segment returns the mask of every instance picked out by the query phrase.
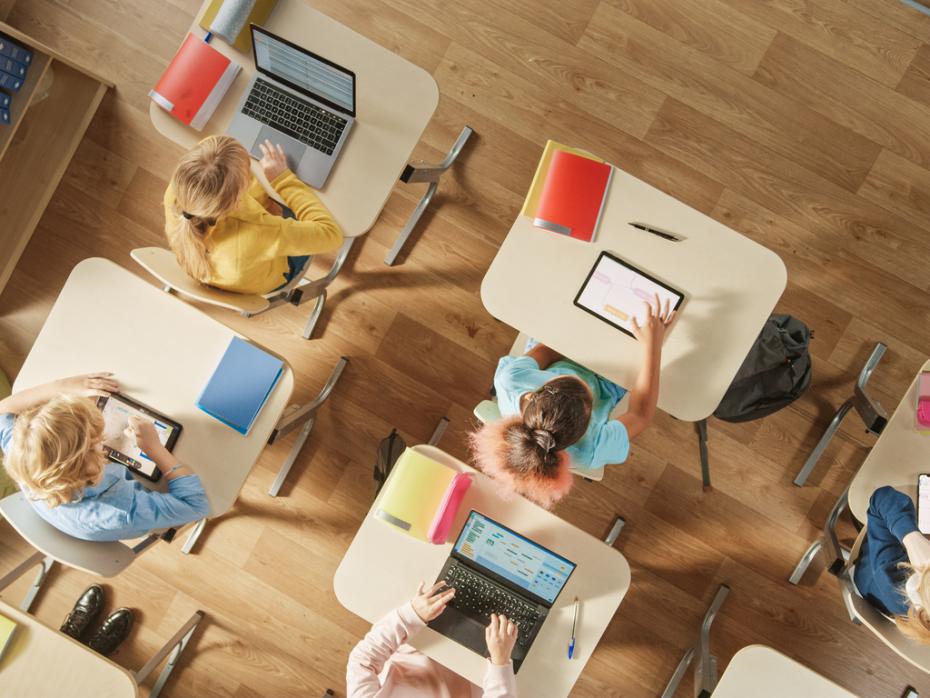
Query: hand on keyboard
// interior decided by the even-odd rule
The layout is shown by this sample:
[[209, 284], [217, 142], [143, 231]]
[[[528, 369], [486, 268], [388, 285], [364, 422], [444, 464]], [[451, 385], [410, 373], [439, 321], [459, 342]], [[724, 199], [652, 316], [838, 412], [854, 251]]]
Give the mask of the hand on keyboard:
[[507, 665], [510, 661], [512, 652], [518, 636], [518, 629], [516, 623], [504, 616], [491, 613], [490, 621], [485, 634], [488, 649], [492, 663], [498, 665]]
[[428, 622], [438, 617], [455, 595], [455, 589], [448, 586], [444, 581], [440, 581], [425, 590], [423, 581], [419, 584], [416, 596], [411, 601], [414, 610], [423, 622]]

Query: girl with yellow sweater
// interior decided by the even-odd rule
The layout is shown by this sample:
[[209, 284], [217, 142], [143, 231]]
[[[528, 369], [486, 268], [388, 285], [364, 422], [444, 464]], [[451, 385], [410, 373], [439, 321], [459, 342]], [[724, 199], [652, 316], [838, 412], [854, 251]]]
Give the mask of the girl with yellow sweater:
[[286, 218], [280, 205], [269, 197], [258, 180], [250, 174], [250, 155], [239, 142], [227, 136], [212, 136], [203, 140], [183, 157], [174, 173], [164, 197], [167, 239], [180, 264], [191, 277], [207, 285], [234, 292], [265, 294], [282, 286], [302, 270], [307, 256], [336, 250], [343, 242], [342, 231], [318, 196], [289, 169], [283, 150], [267, 141], [261, 146], [263, 155], [260, 164], [267, 179], [295, 217]]

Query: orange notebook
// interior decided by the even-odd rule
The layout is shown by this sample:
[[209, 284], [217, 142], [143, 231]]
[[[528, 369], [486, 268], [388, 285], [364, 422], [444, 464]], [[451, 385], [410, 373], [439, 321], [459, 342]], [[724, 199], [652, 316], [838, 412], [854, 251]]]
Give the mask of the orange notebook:
[[189, 34], [156, 85], [149, 93], [150, 98], [177, 119], [197, 130], [202, 130], [239, 72], [241, 67], [232, 61], [207, 43], [193, 34]]
[[553, 155], [535, 214], [534, 225], [542, 229], [566, 235], [587, 242], [593, 241], [602, 215], [613, 170], [611, 165], [565, 151], [555, 151]]

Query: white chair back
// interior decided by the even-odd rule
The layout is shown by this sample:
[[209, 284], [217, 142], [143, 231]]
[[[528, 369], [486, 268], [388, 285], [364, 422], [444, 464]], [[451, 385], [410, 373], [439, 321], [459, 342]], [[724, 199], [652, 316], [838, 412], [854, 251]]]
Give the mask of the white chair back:
[[0, 512], [20, 535], [37, 550], [63, 564], [86, 572], [104, 577], [115, 577], [135, 559], [136, 554], [133, 549], [121, 542], [93, 542], [77, 539], [62, 532], [41, 518], [26, 499], [22, 492], [18, 492], [0, 500]]
[[159, 247], [148, 247], [133, 249], [130, 256], [168, 289], [197, 301], [229, 309], [248, 316], [257, 314], [269, 308], [271, 302], [261, 294], [242, 294], [224, 291], [206, 286], [192, 279], [179, 265], [174, 254], [170, 251]]

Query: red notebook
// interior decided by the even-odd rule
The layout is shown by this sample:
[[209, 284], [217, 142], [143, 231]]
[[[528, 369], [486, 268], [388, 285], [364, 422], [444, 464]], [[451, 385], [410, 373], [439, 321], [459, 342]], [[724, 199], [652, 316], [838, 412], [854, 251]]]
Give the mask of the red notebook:
[[565, 151], [556, 151], [553, 155], [534, 218], [534, 226], [588, 242], [593, 240], [603, 211], [613, 170], [611, 165]]
[[149, 93], [152, 100], [182, 122], [197, 130], [202, 130], [239, 72], [240, 66], [195, 35], [189, 34], [156, 85]]

